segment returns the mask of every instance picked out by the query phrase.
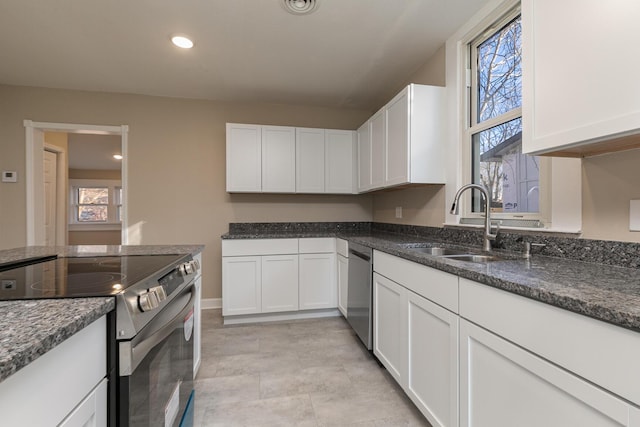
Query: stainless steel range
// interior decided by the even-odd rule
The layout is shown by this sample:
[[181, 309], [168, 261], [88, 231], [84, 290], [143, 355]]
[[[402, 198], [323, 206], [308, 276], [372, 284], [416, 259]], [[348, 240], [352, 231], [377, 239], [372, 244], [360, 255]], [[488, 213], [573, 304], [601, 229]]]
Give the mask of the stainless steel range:
[[189, 426], [193, 424], [193, 338], [195, 291], [194, 280], [199, 266], [190, 255], [145, 255], [137, 256], [78, 257], [35, 260], [17, 265], [1, 266], [0, 283], [3, 290], [1, 299], [66, 298], [100, 296], [115, 296], [116, 310], [109, 318], [109, 353], [108, 357], [109, 395], [109, 426]]

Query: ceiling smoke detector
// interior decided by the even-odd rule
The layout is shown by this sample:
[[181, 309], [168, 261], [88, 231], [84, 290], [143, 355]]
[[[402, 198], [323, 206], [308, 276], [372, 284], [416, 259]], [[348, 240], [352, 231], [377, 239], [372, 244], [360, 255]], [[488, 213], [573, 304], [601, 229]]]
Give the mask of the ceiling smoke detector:
[[309, 14], [316, 10], [318, 6], [318, 0], [282, 0], [282, 4], [286, 11], [295, 15], [302, 15]]

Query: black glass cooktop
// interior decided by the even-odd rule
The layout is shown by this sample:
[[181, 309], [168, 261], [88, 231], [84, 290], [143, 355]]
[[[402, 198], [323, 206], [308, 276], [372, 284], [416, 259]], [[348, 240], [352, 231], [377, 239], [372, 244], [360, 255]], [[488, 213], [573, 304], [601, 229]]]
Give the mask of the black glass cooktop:
[[119, 294], [129, 287], [139, 283], [173, 265], [185, 255], [145, 255], [143, 256], [117, 256], [60, 258], [0, 271], [0, 300], [50, 298], [101, 296], [109, 296]]

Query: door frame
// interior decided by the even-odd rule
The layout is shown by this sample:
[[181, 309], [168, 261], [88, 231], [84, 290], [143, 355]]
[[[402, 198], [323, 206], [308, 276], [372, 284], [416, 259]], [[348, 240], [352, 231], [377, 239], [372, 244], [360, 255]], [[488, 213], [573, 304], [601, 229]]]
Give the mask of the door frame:
[[126, 245], [128, 241], [128, 125], [113, 126], [63, 123], [37, 122], [30, 120], [24, 120], [26, 148], [26, 242], [27, 246], [42, 245], [44, 240], [44, 224], [40, 217], [44, 207], [44, 181], [36, 177], [42, 177], [43, 171], [44, 132], [50, 131], [56, 132], [109, 135], [119, 135], [121, 139], [121, 146], [123, 158], [121, 163], [122, 183], [122, 221], [121, 244]]
[[66, 199], [67, 190], [65, 185], [63, 185], [66, 181], [65, 177], [68, 175], [66, 157], [65, 155], [67, 151], [63, 148], [44, 142], [44, 150], [55, 154], [56, 158], [56, 192], [55, 196], [56, 210], [56, 222], [55, 226], [56, 234], [55, 244], [59, 246], [67, 244], [67, 197]]

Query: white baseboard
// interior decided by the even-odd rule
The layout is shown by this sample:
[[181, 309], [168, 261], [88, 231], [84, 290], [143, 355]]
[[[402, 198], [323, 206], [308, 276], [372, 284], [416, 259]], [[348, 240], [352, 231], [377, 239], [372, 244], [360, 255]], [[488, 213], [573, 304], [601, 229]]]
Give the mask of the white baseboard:
[[222, 299], [220, 298], [206, 298], [201, 300], [201, 309], [218, 309], [222, 308]]
[[343, 316], [337, 309], [324, 309], [320, 310], [310, 310], [279, 313], [270, 313], [247, 315], [224, 316], [224, 325], [252, 323], [259, 322], [280, 321], [317, 318], [326, 317], [332, 317]]

